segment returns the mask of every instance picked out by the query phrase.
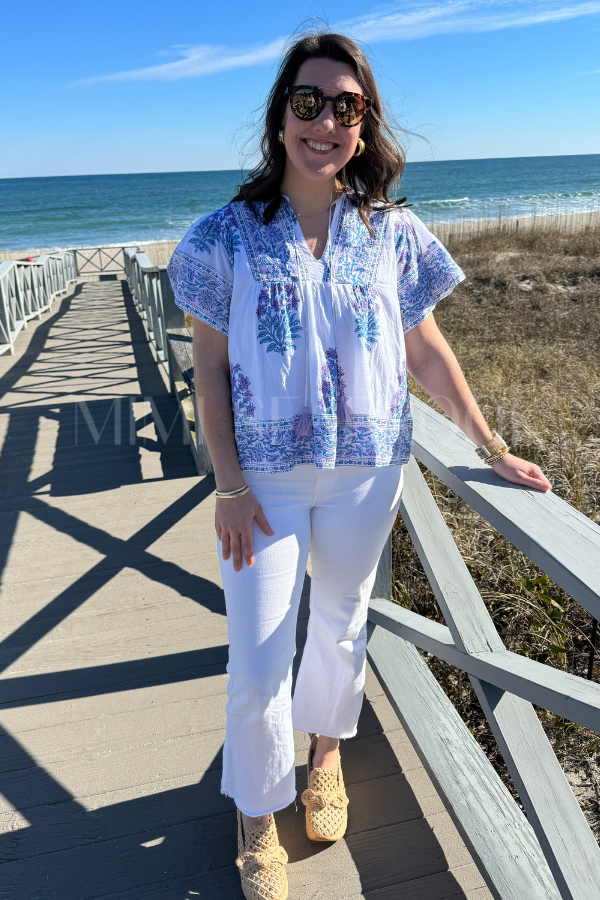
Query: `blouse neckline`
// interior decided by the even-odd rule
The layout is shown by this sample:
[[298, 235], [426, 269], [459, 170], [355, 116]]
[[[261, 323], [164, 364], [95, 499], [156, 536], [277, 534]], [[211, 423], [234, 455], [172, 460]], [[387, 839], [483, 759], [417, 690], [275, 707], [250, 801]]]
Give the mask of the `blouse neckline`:
[[288, 196], [283, 194], [282, 197], [286, 202], [295, 236], [298, 243], [314, 262], [324, 267], [329, 264], [328, 261], [330, 251], [332, 255], [335, 247], [335, 236], [337, 231], [337, 227], [341, 213], [342, 203], [346, 196], [344, 191], [330, 206], [333, 210], [333, 215], [328, 230], [328, 237], [320, 257], [316, 257], [310, 249], [305, 238]]

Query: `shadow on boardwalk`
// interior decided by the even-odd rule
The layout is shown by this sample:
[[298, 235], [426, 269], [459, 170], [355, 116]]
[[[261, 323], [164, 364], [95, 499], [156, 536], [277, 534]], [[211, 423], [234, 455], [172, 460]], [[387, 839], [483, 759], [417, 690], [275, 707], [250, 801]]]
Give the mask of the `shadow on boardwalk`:
[[[79, 284], [51, 316], [23, 335], [15, 358], [0, 358], [0, 560], [2, 618], [0, 637], [0, 847], [2, 899], [117, 900], [239, 899], [234, 806], [219, 790], [226, 696], [227, 627], [214, 540], [214, 481], [196, 476], [175, 403], [168, 393], [124, 281]], [[454, 897], [484, 900], [491, 896], [371, 672], [357, 737], [342, 746], [350, 802], [347, 840], [331, 846], [310, 844], [304, 835], [302, 805], [288, 807], [277, 816], [281, 839], [289, 854], [290, 897], [306, 900], [369, 897], [381, 900], [443, 900]], [[308, 577], [298, 627], [297, 671], [308, 620]], [[297, 735], [298, 791], [305, 786], [306, 735]]]

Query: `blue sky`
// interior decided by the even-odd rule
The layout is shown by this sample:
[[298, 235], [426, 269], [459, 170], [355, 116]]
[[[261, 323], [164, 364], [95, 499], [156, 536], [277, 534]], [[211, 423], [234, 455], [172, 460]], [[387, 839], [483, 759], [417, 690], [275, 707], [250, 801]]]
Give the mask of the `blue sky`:
[[3, 125], [0, 141], [0, 177], [201, 170], [239, 168], [239, 148], [249, 134], [247, 123], [271, 84], [281, 43], [309, 16], [325, 18], [331, 25], [365, 41], [383, 92], [401, 124], [428, 139], [410, 138], [409, 160], [600, 153], [600, 1], [556, 0], [431, 0], [369, 5], [368, 1], [281, 4], [275, 0], [257, 3], [136, 0], [87, 4], [79, 2], [28, 3], [26, 15], [14, 2], [2, 13], [4, 41], [0, 64], [0, 91]]

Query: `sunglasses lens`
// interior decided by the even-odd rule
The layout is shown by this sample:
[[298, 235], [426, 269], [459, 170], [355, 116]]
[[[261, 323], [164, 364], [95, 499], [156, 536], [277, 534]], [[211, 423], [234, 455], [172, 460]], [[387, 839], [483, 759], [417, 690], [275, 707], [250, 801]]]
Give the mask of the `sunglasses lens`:
[[305, 120], [310, 120], [315, 118], [319, 115], [321, 108], [320, 98], [313, 91], [305, 90], [300, 90], [295, 92], [291, 95], [290, 102], [293, 113], [299, 118]]
[[365, 113], [365, 104], [363, 98], [359, 96], [345, 95], [336, 101], [334, 111], [335, 117], [337, 121], [346, 126], [350, 126], [359, 122], [363, 117]]
[[323, 109], [325, 101], [332, 100], [334, 116], [337, 122], [345, 126], [351, 126], [359, 123], [364, 117], [371, 104], [370, 100], [359, 94], [349, 93], [342, 93], [336, 98], [324, 97], [320, 89], [308, 86], [300, 86], [291, 90], [290, 103], [292, 110], [296, 117], [302, 120], [312, 120], [318, 117]]

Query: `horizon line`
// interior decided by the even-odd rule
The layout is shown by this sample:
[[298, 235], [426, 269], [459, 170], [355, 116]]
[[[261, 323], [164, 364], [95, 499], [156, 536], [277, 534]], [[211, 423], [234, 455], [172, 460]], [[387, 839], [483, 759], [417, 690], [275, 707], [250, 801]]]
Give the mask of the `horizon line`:
[[[155, 171], [79, 173], [58, 175], [0, 176], [0, 182], [5, 181], [26, 180], [56, 178], [123, 177], [134, 175], [198, 174], [225, 172], [232, 172], [241, 173], [246, 170], [235, 168], [226, 168], [222, 169], [183, 169]], [[566, 154], [535, 154], [511, 156], [477, 157], [439, 159], [427, 160], [414, 160], [406, 162], [406, 166], [448, 162], [493, 161], [511, 159], [515, 160], [522, 159], [544, 159], [595, 156], [600, 156], [600, 153], [570, 153]]]

